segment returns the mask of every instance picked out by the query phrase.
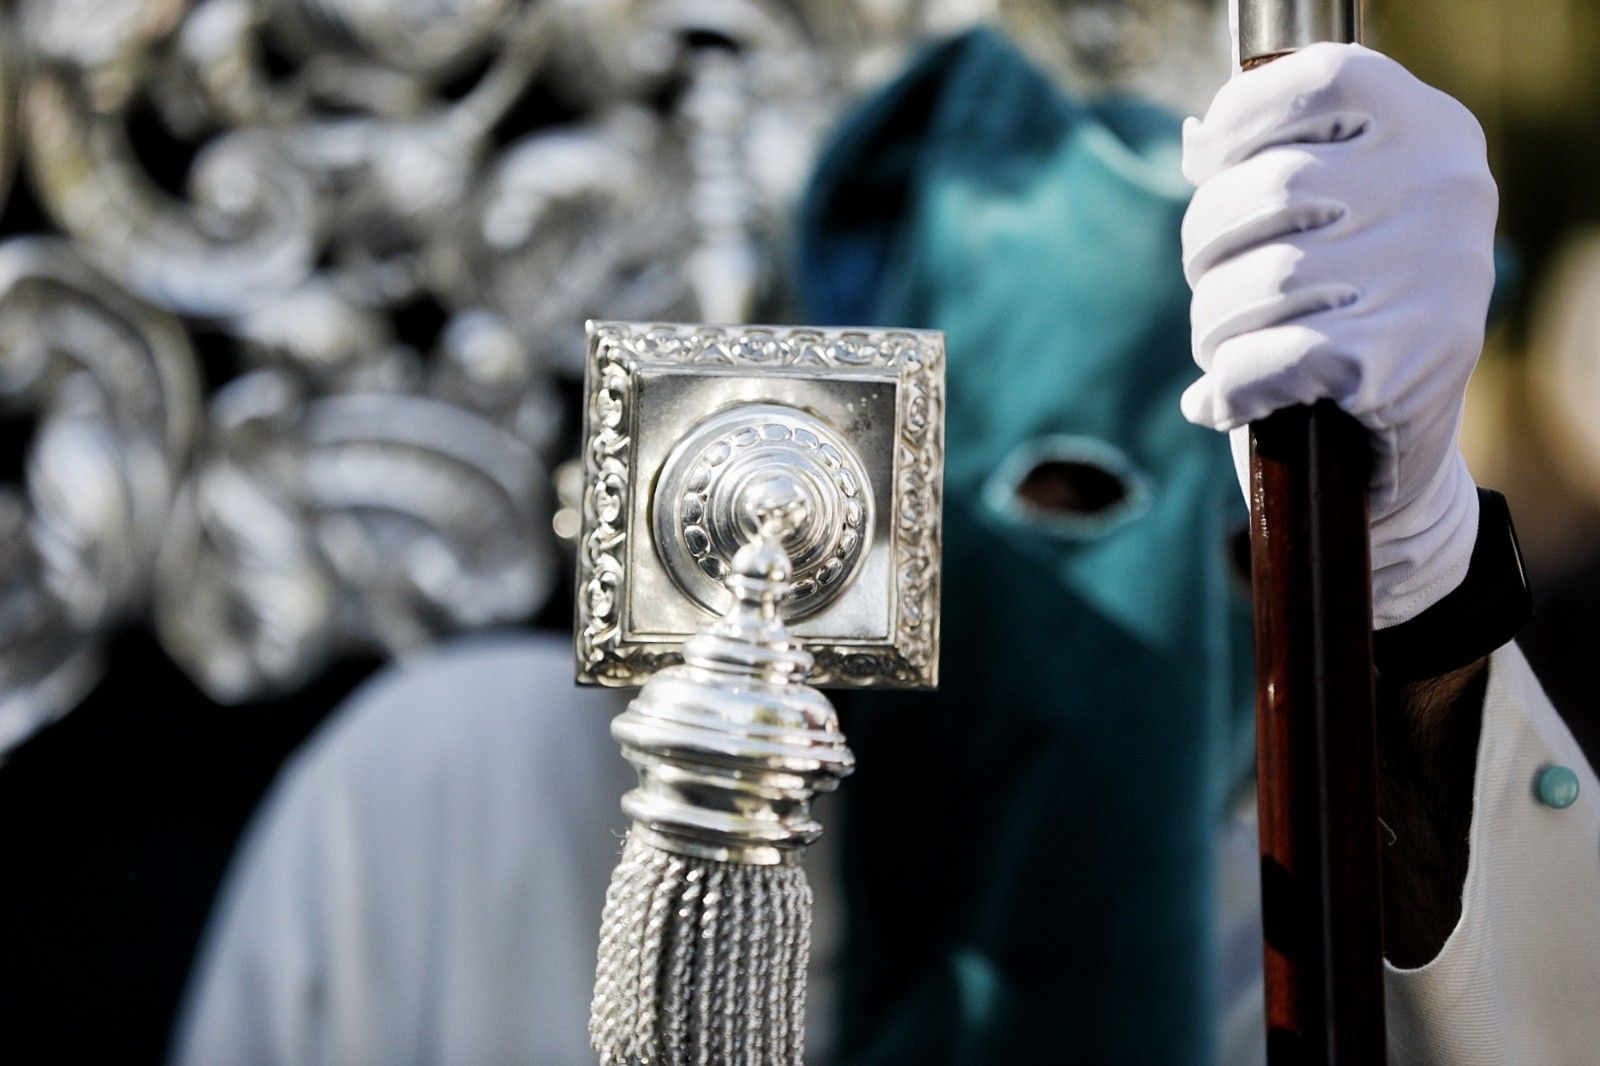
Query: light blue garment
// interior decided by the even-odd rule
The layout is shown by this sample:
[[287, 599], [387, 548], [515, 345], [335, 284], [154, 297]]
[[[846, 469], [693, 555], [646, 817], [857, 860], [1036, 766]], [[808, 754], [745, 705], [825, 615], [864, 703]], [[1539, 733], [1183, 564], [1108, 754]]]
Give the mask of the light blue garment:
[[572, 686], [571, 641], [558, 635], [475, 637], [392, 666], [352, 696], [284, 768], [236, 855], [199, 954], [172, 1048], [173, 1066], [299, 1066], [422, 1063], [474, 1066], [593, 1063], [586, 1028], [601, 907], [626, 823], [616, 800], [634, 778], [607, 731], [626, 694]]

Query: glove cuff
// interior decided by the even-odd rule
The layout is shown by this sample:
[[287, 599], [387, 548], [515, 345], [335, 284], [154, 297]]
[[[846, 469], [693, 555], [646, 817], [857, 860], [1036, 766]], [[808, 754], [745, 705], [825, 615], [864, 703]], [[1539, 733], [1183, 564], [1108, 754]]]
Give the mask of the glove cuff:
[[1532, 603], [1519, 546], [1504, 495], [1478, 487], [1478, 532], [1464, 579], [1451, 592], [1409, 620], [1374, 632], [1374, 661], [1378, 674], [1395, 681], [1414, 681], [1439, 676], [1470, 664], [1511, 641], [1532, 615]]
[[1470, 564], [1470, 558], [1479, 525], [1479, 499], [1474, 482], [1463, 457], [1456, 450], [1452, 460], [1441, 464], [1430, 484], [1401, 508], [1383, 513], [1374, 499], [1371, 520], [1372, 601], [1374, 628], [1380, 630], [1402, 624], [1422, 614], [1462, 583]]

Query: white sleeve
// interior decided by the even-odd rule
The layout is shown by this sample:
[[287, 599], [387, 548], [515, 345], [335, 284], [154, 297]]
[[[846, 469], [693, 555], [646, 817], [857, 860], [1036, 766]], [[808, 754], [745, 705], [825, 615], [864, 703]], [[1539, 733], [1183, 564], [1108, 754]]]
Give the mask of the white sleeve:
[[[1463, 891], [1461, 918], [1437, 956], [1421, 968], [1403, 970], [1385, 964], [1391, 1062], [1464, 1066], [1534, 1063], [1556, 1065], [1600, 1062], [1600, 785], [1578, 746], [1549, 701], [1519, 649], [1512, 643], [1492, 655], [1476, 767], [1468, 869]], [[1550, 786], [1566, 776], [1562, 767], [1576, 775], [1577, 800], [1562, 808], [1539, 798], [1540, 777]]]

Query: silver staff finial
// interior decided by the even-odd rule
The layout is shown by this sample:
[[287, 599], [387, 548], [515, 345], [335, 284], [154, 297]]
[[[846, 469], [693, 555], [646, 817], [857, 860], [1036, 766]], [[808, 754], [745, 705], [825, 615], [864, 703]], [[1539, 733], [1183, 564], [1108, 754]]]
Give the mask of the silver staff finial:
[[799, 856], [822, 833], [811, 804], [855, 768], [832, 706], [812, 684], [927, 688], [937, 680], [939, 517], [943, 447], [943, 342], [938, 334], [906, 331], [599, 323], [591, 325], [576, 645], [580, 681], [644, 686], [611, 728], [639, 781], [621, 803], [633, 822], [606, 898], [590, 1022], [591, 1042], [604, 1064], [731, 1063], [789, 1066], [802, 1061], [812, 899]]
[[833, 789], [855, 766], [828, 699], [805, 683], [813, 658], [785, 629], [779, 607], [789, 591], [793, 568], [782, 541], [799, 533], [809, 516], [802, 486], [779, 472], [746, 487], [741, 505], [758, 532], [734, 557], [725, 582], [734, 599], [720, 620], [684, 643], [684, 663], [656, 673], [611, 728], [640, 779], [622, 805], [634, 822], [606, 899], [590, 1035], [603, 1063], [703, 1061], [801, 1062], [811, 894], [797, 855], [822, 832], [809, 811], [813, 796]]

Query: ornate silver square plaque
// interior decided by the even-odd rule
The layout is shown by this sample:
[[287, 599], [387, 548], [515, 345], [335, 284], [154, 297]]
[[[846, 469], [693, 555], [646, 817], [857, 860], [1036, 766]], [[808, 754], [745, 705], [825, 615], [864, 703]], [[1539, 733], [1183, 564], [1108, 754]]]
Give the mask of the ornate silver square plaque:
[[793, 579], [782, 609], [787, 628], [815, 658], [813, 684], [929, 688], [937, 683], [944, 395], [944, 336], [926, 331], [754, 326], [724, 327], [604, 322], [588, 325], [584, 438], [585, 497], [578, 558], [577, 679], [584, 684], [640, 685], [659, 669], [679, 661], [683, 641], [715, 620], [732, 602], [725, 581], [734, 552], [756, 535], [759, 504], [781, 488], [806, 516], [783, 543], [793, 561]]

